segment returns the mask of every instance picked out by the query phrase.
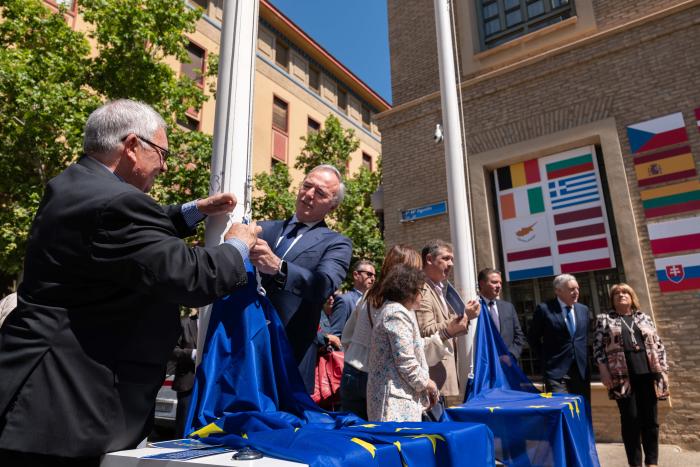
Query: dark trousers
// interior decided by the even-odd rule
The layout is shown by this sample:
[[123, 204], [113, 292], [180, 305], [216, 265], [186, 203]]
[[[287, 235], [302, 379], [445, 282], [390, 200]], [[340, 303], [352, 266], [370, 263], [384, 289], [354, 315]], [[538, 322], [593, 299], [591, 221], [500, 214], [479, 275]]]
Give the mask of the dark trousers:
[[366, 394], [367, 380], [368, 374], [359, 370], [348, 364], [345, 364], [343, 370], [340, 389], [342, 411], [349, 411], [366, 420], [367, 420], [367, 405]]
[[584, 397], [590, 406], [591, 393], [590, 382], [589, 378], [582, 378], [576, 362], [573, 362], [567, 374], [563, 378], [557, 379], [545, 378], [545, 386], [547, 392], [576, 394]]
[[185, 433], [185, 426], [189, 410], [192, 394], [192, 390], [188, 390], [190, 391], [177, 392], [177, 402], [178, 402], [176, 410], [176, 437], [184, 437], [190, 433]]
[[0, 464], [4, 467], [99, 467], [100, 463], [100, 457], [70, 458], [55, 456], [20, 452], [8, 450], [0, 449]]
[[621, 426], [622, 436], [629, 465], [642, 466], [642, 446], [644, 451], [646, 464], [658, 464], [658, 445], [659, 431], [657, 405], [657, 400], [654, 388], [654, 374], [646, 375], [630, 375], [631, 393], [629, 397], [617, 400], [621, 416]]
[[574, 360], [567, 374], [562, 379], [557, 379], [545, 378], [545, 387], [547, 392], [560, 393], [566, 393], [580, 395], [584, 397], [586, 404], [586, 414], [591, 421], [591, 406], [590, 408], [591, 395], [590, 378], [582, 378], [576, 362]]

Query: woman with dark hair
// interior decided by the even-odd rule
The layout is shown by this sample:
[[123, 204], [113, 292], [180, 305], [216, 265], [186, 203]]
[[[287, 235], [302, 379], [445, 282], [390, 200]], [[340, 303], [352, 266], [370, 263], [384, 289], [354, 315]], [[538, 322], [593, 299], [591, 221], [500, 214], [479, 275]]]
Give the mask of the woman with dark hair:
[[419, 252], [406, 245], [399, 244], [392, 247], [388, 252], [383, 262], [379, 279], [372, 286], [359, 302], [347, 322], [343, 330], [341, 342], [345, 350], [343, 375], [341, 381], [341, 404], [343, 410], [352, 412], [364, 419], [367, 419], [366, 396], [368, 358], [371, 339], [372, 329], [384, 300], [380, 293], [382, 281], [386, 278], [389, 271], [397, 265], [402, 264], [420, 270], [422, 266], [422, 262]]
[[[356, 414], [362, 418], [367, 420], [367, 366], [373, 326], [376, 322], [380, 310], [385, 300], [382, 294], [382, 285], [383, 281], [394, 267], [401, 264], [418, 270], [422, 270], [422, 260], [419, 252], [407, 245], [400, 244], [392, 247], [387, 253], [383, 262], [379, 278], [359, 302], [345, 325], [342, 336], [342, 345], [345, 350], [343, 375], [341, 381], [341, 401], [342, 409]], [[424, 338], [429, 365], [434, 364], [442, 359], [449, 350], [442, 341], [439, 334]], [[449, 331], [456, 335], [464, 330], [467, 322], [456, 318], [449, 326]]]
[[622, 283], [613, 286], [610, 291], [610, 302], [612, 309], [607, 313], [598, 316], [593, 345], [594, 355], [599, 367], [602, 382], [608, 390], [610, 398], [616, 400], [621, 416], [621, 431], [629, 466], [642, 466], [642, 446], [644, 451], [646, 465], [650, 467], [658, 465], [658, 441], [659, 429], [657, 413], [657, 400], [668, 398], [668, 370], [665, 349], [649, 316], [640, 311], [640, 305], [636, 293], [629, 285]]
[[421, 421], [423, 410], [434, 405], [438, 401], [439, 394], [436, 384], [429, 376], [428, 365], [423, 347], [423, 343], [414, 310], [420, 304], [421, 292], [425, 279], [424, 273], [420, 270], [404, 265], [396, 265], [382, 281], [380, 293], [385, 300], [373, 329], [369, 357], [369, 366], [367, 386], [367, 403], [368, 421]]

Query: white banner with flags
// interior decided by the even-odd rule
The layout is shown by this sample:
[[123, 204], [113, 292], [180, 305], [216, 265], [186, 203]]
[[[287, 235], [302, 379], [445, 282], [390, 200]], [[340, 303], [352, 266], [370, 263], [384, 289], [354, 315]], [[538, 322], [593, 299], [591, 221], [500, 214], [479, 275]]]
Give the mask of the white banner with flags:
[[511, 281], [551, 276], [563, 273], [574, 273], [613, 268], [615, 262], [608, 220], [594, 146], [587, 146], [553, 155], [534, 159], [497, 169], [494, 173], [498, 205], [500, 229], [507, 280]]

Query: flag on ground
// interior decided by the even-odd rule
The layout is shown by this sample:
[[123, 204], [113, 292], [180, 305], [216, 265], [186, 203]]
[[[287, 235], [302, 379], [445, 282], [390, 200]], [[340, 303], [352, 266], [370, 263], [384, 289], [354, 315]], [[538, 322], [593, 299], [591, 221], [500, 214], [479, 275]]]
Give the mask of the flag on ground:
[[700, 249], [700, 216], [691, 217], [650, 224], [647, 225], [652, 252], [655, 255], [674, 253], [691, 250]]
[[655, 259], [655, 269], [660, 288], [662, 292], [671, 292], [700, 289], [700, 253], [699, 253]]
[[692, 211], [700, 209], [700, 181], [694, 180], [690, 181], [641, 191], [640, 195], [645, 213], [646, 217], [650, 218]]
[[635, 124], [627, 126], [628, 139], [632, 153], [637, 153], [656, 149], [674, 144], [683, 142], [688, 140], [688, 136], [685, 128], [685, 124], [682, 113], [678, 112]]
[[697, 174], [694, 160], [689, 146], [685, 146], [667, 151], [660, 152], [634, 158], [635, 170], [637, 177], [639, 186], [643, 187], [655, 184], [695, 177]]

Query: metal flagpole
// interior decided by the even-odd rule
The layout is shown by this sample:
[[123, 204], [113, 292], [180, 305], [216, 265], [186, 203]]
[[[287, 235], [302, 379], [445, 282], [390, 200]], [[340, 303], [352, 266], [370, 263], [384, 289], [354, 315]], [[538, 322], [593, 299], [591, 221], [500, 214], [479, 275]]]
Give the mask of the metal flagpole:
[[[225, 0], [223, 4], [223, 13], [220, 44], [219, 68], [217, 82], [216, 107], [209, 193], [231, 192], [236, 195], [238, 203], [232, 215], [207, 218], [205, 237], [206, 245], [213, 246], [221, 243], [225, 232], [232, 221], [241, 221], [250, 211], [252, 191], [252, 129], [253, 97], [259, 2], [255, 0]], [[210, 305], [200, 310], [198, 338], [198, 348], [202, 349], [209, 320]], [[201, 352], [197, 352], [197, 365], [201, 360]]]
[[[454, 52], [452, 44], [452, 27], [450, 21], [451, 0], [434, 0], [437, 39], [445, 154], [446, 160], [448, 196], [448, 208], [451, 239], [454, 250], [455, 262], [454, 271], [455, 285], [465, 299], [475, 298], [476, 294], [476, 278], [468, 196], [465, 178], [465, 166], [466, 152], [463, 146], [455, 69]], [[470, 325], [469, 334], [458, 341], [460, 354], [467, 359], [468, 365], [460, 365], [459, 372], [460, 388], [462, 395], [468, 374], [472, 372], [473, 358], [472, 346], [476, 324], [475, 320]]]

